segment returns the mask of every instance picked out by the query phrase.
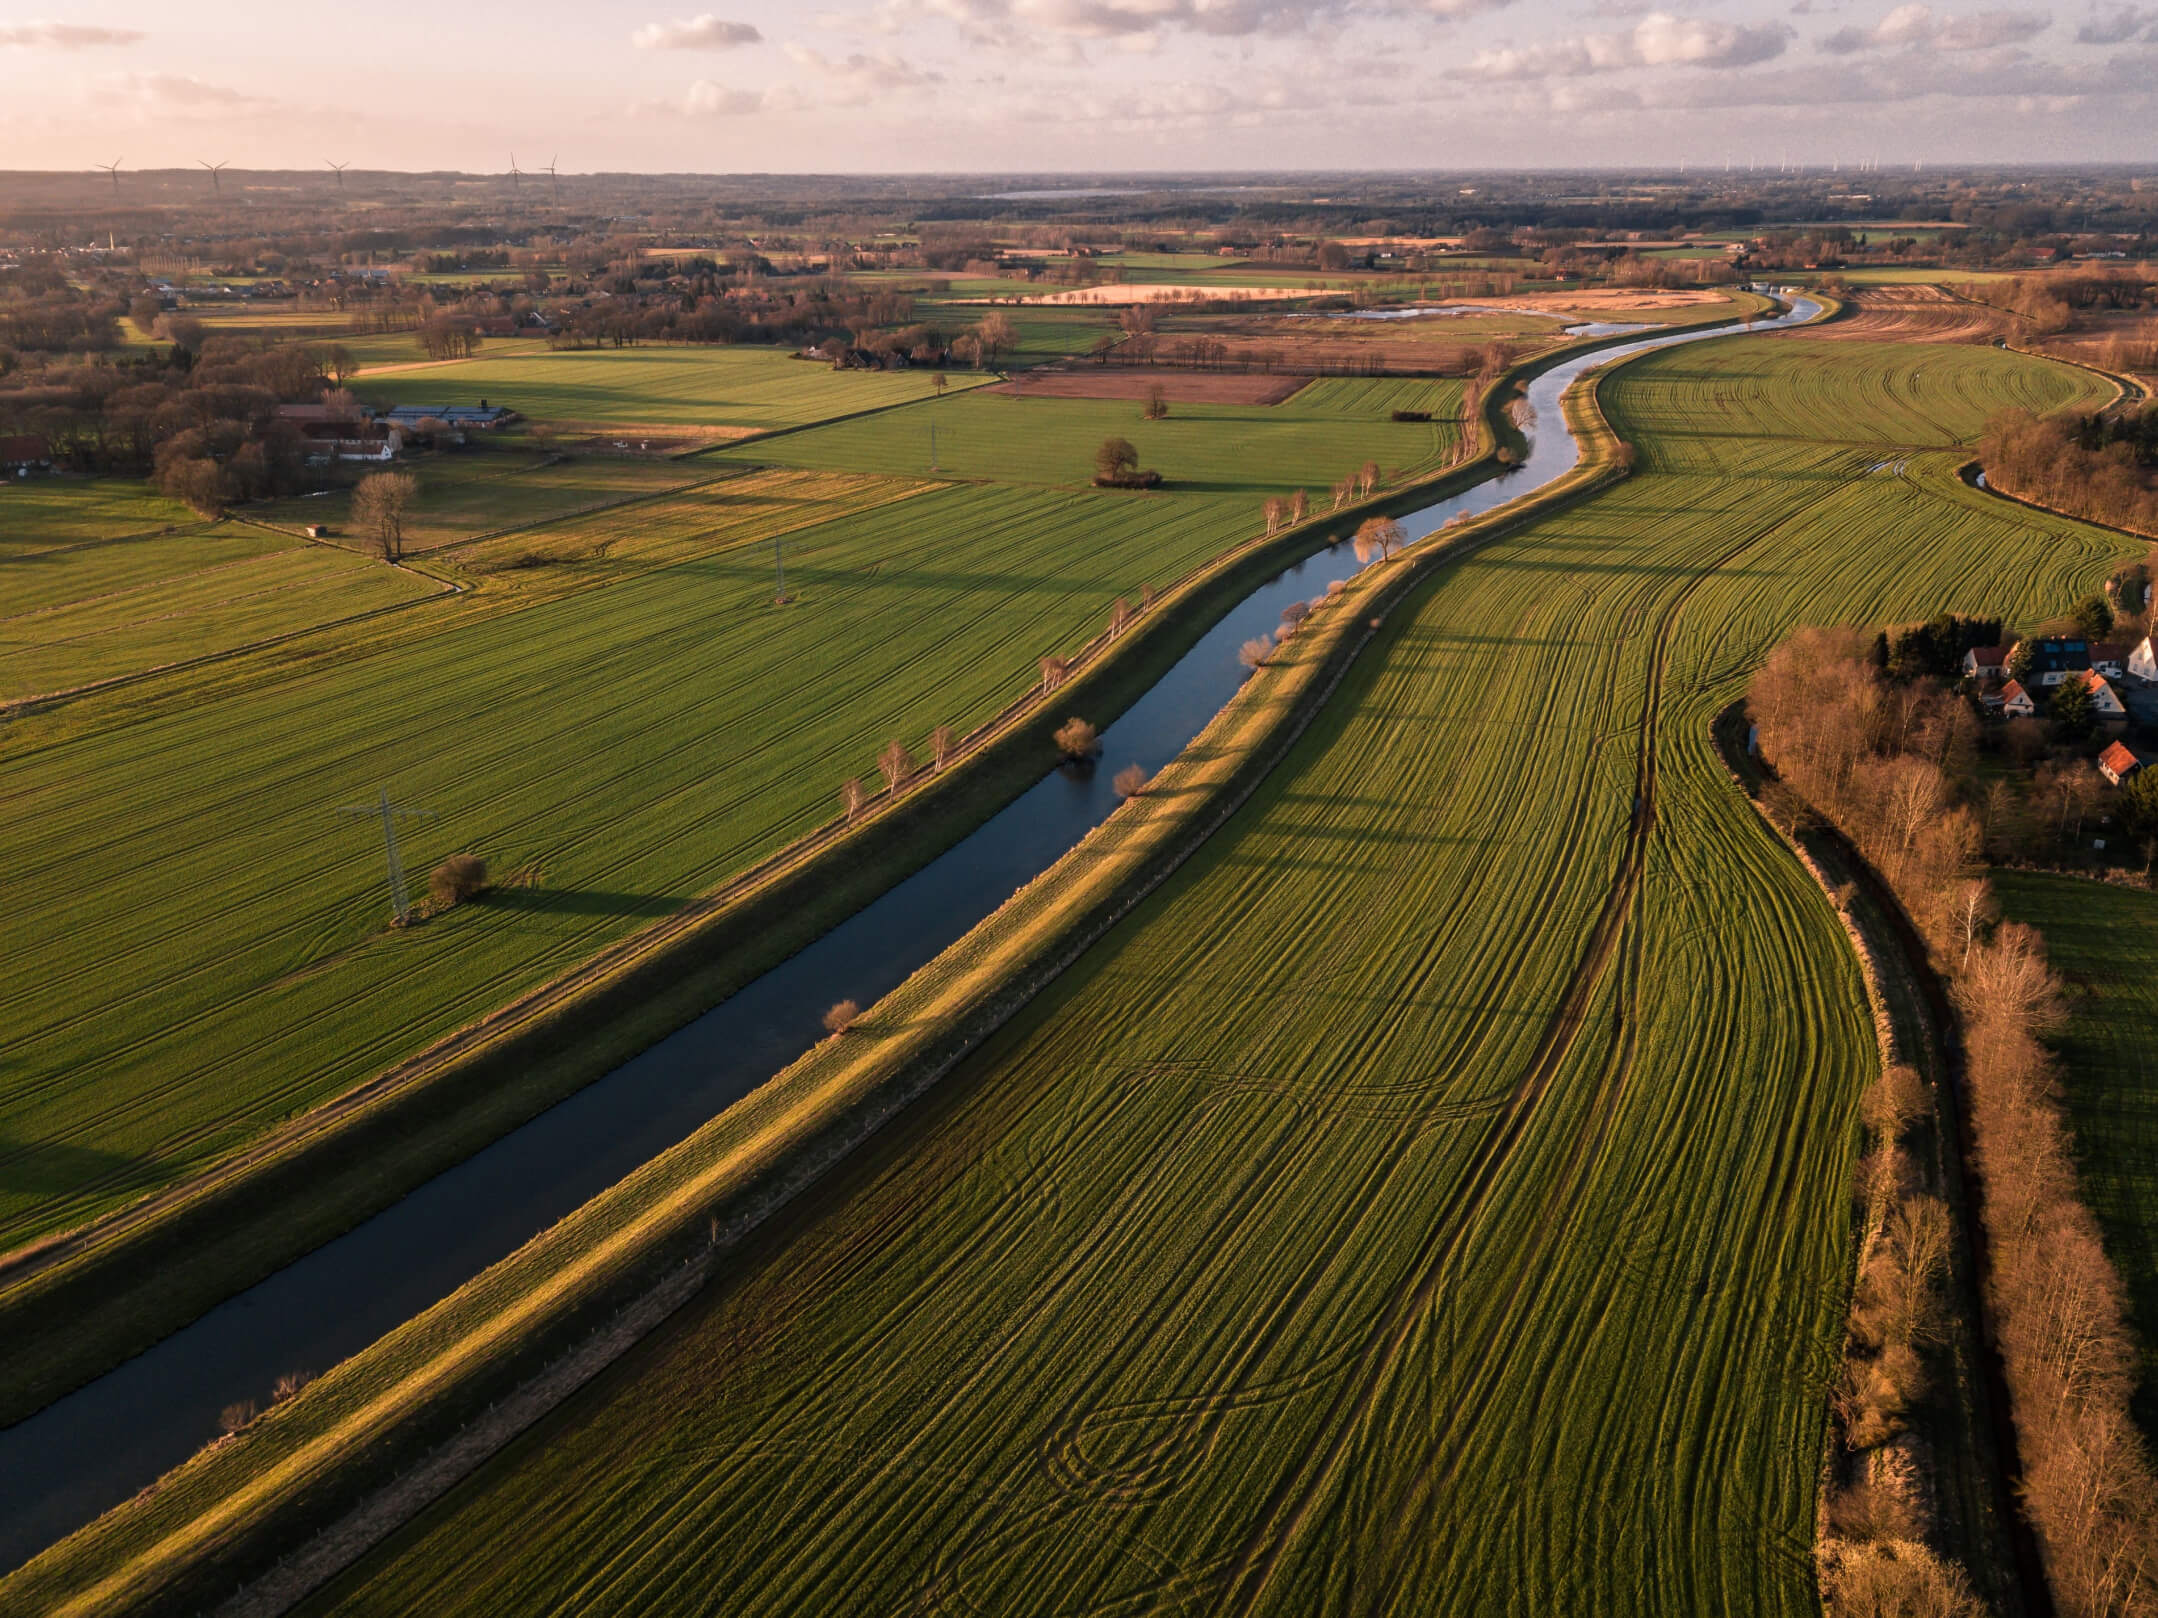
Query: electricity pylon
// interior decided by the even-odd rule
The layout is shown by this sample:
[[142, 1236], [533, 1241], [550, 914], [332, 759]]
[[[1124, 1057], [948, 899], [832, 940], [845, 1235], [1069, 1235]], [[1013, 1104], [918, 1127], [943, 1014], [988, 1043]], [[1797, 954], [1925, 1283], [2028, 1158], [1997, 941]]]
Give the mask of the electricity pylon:
[[386, 787], [381, 788], [378, 804], [345, 806], [337, 812], [345, 816], [379, 818], [385, 843], [388, 884], [393, 907], [393, 922], [401, 926], [409, 922], [410, 906], [395, 831], [396, 818], [435, 819], [434, 811], [393, 805]]

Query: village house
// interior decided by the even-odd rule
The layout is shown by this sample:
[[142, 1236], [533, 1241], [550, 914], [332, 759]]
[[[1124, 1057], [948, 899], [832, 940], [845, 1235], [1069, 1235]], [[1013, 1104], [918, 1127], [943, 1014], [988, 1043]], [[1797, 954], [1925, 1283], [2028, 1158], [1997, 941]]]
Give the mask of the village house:
[[2116, 680], [2123, 677], [2130, 649], [2125, 643], [2111, 642], [2091, 642], [2089, 648], [2090, 667], [2093, 671], [2109, 680]]
[[1963, 673], [1966, 678], [1976, 681], [1982, 686], [1996, 685], [2005, 678], [2008, 647], [1996, 646], [1972, 647], [1964, 654]]
[[2135, 648], [2127, 660], [2126, 671], [2128, 675], [2146, 682], [2158, 682], [2158, 647], [2154, 647], [2152, 637], [2146, 636]]
[[2121, 786], [2144, 766], [2137, 755], [2122, 742], [2115, 740], [2098, 757], [2097, 766], [2101, 774], [2113, 785]]
[[2000, 693], [2000, 709], [2004, 718], [2022, 718], [2035, 717], [2036, 703], [2020, 681], [2009, 680]]
[[2087, 672], [2091, 667], [2090, 646], [2083, 638], [2042, 638], [2017, 644], [2029, 647], [2031, 658], [2026, 683], [2043, 688], [2057, 687], [2071, 675]]
[[2125, 724], [2128, 713], [2118, 694], [2104, 677], [2091, 668], [2063, 677], [2062, 686], [2081, 684], [2090, 694], [2092, 715], [2101, 724], [2107, 726]]
[[392, 407], [384, 413], [384, 419], [392, 424], [409, 429], [428, 421], [437, 421], [454, 430], [478, 429], [491, 430], [506, 426], [516, 418], [516, 413], [504, 407], [492, 406], [483, 398], [477, 406], [440, 405], [436, 406], [400, 405]]

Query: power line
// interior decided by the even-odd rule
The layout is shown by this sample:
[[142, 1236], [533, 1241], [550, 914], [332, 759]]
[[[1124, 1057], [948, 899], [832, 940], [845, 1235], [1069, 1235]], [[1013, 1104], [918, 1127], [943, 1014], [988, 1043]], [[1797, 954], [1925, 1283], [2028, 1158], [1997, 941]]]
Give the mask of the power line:
[[410, 922], [410, 908], [404, 872], [397, 842], [395, 824], [398, 818], [431, 820], [437, 818], [433, 811], [393, 804], [385, 785], [380, 790], [379, 801], [373, 805], [344, 806], [337, 812], [348, 817], [379, 818], [385, 845], [388, 884], [393, 908], [393, 924], [401, 926]]

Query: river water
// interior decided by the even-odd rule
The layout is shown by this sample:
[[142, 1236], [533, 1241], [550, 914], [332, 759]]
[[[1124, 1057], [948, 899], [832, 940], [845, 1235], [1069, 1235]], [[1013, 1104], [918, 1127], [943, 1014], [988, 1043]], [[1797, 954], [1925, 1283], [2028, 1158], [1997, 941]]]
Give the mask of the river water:
[[[822, 1036], [821, 1013], [842, 995], [869, 1005], [946, 948], [1079, 841], [1117, 806], [1111, 776], [1132, 761], [1154, 771], [1184, 749], [1247, 677], [1236, 656], [1243, 641], [1277, 628], [1284, 606], [1316, 596], [1358, 567], [1345, 543], [1285, 569], [1235, 606], [1103, 734], [1100, 766], [1083, 776], [1056, 769], [958, 844], [817, 941], [679, 1031], [377, 1214], [32, 1417], [0, 1432], [0, 1573], [11, 1569], [148, 1484], [218, 1434], [218, 1412], [242, 1399], [267, 1404], [273, 1382], [288, 1371], [321, 1372], [419, 1313], [766, 1081]], [[1461, 514], [1481, 514], [1548, 483], [1576, 464], [1579, 448], [1563, 426], [1560, 396], [1586, 370], [1624, 355], [1728, 333], [1674, 333], [1575, 356], [1530, 381], [1530, 450], [1519, 468], [1406, 515], [1402, 523], [1418, 541]], [[1812, 318], [1818, 306], [1796, 298], [1788, 315], [1755, 326], [1764, 331]]]

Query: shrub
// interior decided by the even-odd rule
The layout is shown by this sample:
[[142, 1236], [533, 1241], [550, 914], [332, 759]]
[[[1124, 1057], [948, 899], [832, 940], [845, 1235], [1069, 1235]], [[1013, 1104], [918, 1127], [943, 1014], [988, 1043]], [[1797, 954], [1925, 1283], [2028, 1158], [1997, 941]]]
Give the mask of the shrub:
[[242, 1400], [226, 1406], [219, 1413], [219, 1425], [225, 1434], [236, 1434], [251, 1423], [258, 1413], [258, 1406], [254, 1400]]
[[1239, 650], [1239, 662], [1245, 668], [1255, 670], [1263, 666], [1274, 650], [1274, 642], [1270, 636], [1262, 634], [1244, 642]]
[[1143, 766], [1134, 763], [1119, 771], [1112, 780], [1114, 788], [1120, 798], [1129, 798], [1139, 795], [1147, 786], [1149, 778]]
[[1091, 758], [1099, 752], [1098, 732], [1092, 724], [1078, 717], [1070, 717], [1054, 733], [1054, 743], [1065, 758], [1075, 760]]
[[835, 1003], [823, 1014], [822, 1023], [828, 1035], [839, 1036], [847, 1032], [861, 1015], [861, 1009], [854, 999], [846, 998]]
[[484, 893], [488, 885], [488, 868], [484, 859], [470, 854], [456, 854], [446, 859], [433, 870], [429, 883], [430, 897], [437, 909], [446, 910]]
[[305, 1371], [283, 1373], [274, 1383], [272, 1397], [273, 1403], [281, 1403], [295, 1396], [314, 1380], [314, 1373]]

